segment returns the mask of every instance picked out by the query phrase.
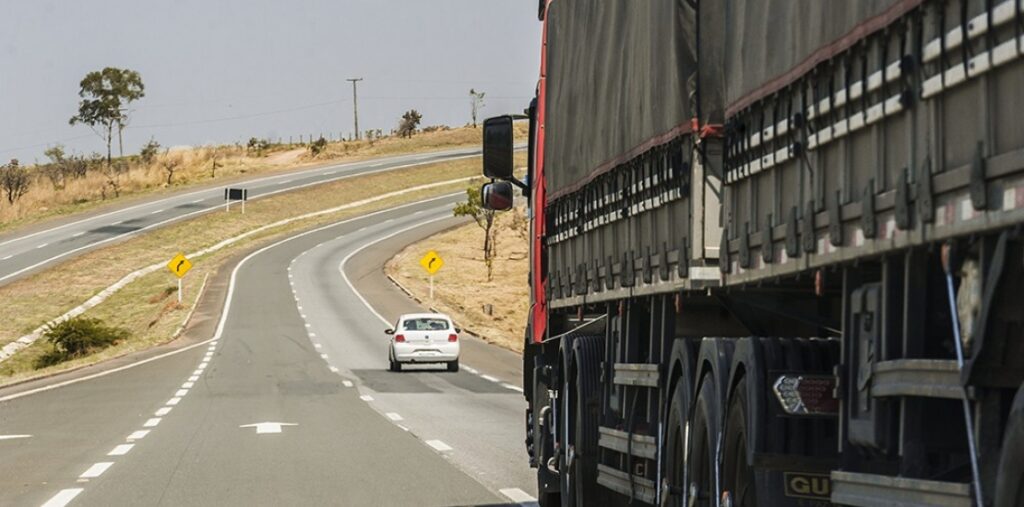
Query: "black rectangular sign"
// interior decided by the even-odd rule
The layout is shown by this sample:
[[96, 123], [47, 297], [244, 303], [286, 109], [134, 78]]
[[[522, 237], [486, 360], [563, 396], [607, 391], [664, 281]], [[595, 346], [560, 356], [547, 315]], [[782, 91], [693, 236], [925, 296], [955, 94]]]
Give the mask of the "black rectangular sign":
[[225, 188], [225, 201], [243, 201], [247, 200], [247, 196], [248, 194], [247, 189], [233, 188]]

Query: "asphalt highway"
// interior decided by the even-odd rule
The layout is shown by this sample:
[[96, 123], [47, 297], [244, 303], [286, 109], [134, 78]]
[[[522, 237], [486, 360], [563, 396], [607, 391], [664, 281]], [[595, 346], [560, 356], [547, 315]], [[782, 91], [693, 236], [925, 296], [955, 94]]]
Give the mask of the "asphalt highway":
[[54, 263], [97, 247], [189, 217], [224, 208], [224, 186], [248, 189], [248, 199], [256, 199], [279, 193], [359, 175], [389, 170], [406, 166], [444, 161], [477, 155], [481, 152], [478, 148], [463, 149], [389, 157], [288, 172], [279, 174], [233, 181], [220, 186], [181, 192], [165, 197], [150, 198], [115, 209], [67, 219], [58, 224], [48, 223], [33, 229], [0, 236], [0, 285], [36, 271], [41, 270]]
[[522, 445], [524, 401], [520, 392], [519, 356], [463, 335], [462, 372], [450, 373], [425, 366], [401, 373], [387, 372], [385, 323], [403, 312], [423, 310], [384, 278], [380, 265], [401, 247], [457, 223], [449, 209], [462, 196], [451, 196], [396, 208], [302, 233], [256, 251], [243, 258], [224, 285], [225, 310], [221, 319], [211, 319], [204, 335], [190, 345], [143, 364], [42, 392], [0, 391], [0, 505], [503, 505], [529, 503], [534, 492]]

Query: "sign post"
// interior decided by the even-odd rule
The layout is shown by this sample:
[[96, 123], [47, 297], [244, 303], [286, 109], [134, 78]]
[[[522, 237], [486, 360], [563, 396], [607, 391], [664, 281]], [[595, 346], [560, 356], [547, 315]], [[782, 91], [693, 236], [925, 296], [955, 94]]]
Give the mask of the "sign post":
[[420, 265], [426, 270], [429, 275], [429, 279], [430, 287], [429, 296], [432, 302], [434, 297], [434, 274], [441, 269], [444, 264], [443, 260], [436, 251], [430, 250], [420, 261]]
[[248, 193], [247, 189], [237, 188], [224, 188], [225, 209], [226, 213], [230, 211], [230, 205], [232, 201], [241, 201], [242, 205], [242, 214], [245, 214], [245, 203], [248, 198]]
[[179, 253], [167, 263], [167, 267], [178, 279], [178, 288], [177, 295], [178, 303], [181, 304], [183, 300], [183, 287], [182, 280], [185, 275], [192, 267], [192, 263], [185, 257], [183, 253]]

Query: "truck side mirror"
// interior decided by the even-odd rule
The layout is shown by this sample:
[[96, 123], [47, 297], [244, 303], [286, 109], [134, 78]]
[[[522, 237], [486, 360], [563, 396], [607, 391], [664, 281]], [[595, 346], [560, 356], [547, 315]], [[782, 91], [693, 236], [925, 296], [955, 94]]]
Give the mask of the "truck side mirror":
[[514, 162], [513, 151], [514, 147], [513, 118], [510, 114], [486, 119], [483, 126], [483, 168], [485, 176], [500, 180], [508, 180], [513, 178]]
[[504, 211], [512, 208], [513, 204], [513, 189], [512, 184], [506, 181], [494, 181], [483, 185], [481, 189], [481, 199], [482, 205], [485, 209], [497, 211]]

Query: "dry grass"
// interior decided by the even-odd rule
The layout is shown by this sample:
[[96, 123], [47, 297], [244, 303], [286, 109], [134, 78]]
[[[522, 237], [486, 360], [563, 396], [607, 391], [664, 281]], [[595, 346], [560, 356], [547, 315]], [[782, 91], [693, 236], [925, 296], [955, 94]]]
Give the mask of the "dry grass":
[[[481, 128], [466, 127], [418, 134], [408, 139], [389, 137], [372, 142], [362, 141], [330, 143], [325, 152], [316, 157], [311, 156], [308, 149], [300, 145], [277, 145], [259, 154], [248, 152], [241, 146], [202, 147], [159, 154], [149, 165], [134, 159], [128, 162], [131, 169], [119, 177], [119, 196], [115, 196], [106, 176], [100, 170], [92, 169], [81, 179], [69, 179], [62, 190], [55, 189], [49, 180], [41, 174], [37, 174], [28, 193], [13, 205], [0, 204], [0, 233], [51, 218], [88, 210], [148, 194], [166, 192], [222, 180], [226, 181], [247, 175], [276, 172], [318, 164], [359, 160], [375, 157], [479, 145], [481, 141]], [[180, 165], [175, 171], [169, 186], [165, 165], [170, 160], [180, 160]], [[524, 126], [517, 133], [525, 139], [526, 132]]]
[[[0, 287], [0, 297], [5, 303], [0, 309], [0, 345], [7, 343], [81, 303], [133, 270], [171, 258], [178, 251], [194, 251], [275, 221], [352, 202], [400, 189], [480, 174], [479, 158], [435, 164], [347, 179], [249, 203], [245, 214], [215, 212], [157, 230], [112, 246], [93, 251], [48, 270]], [[465, 185], [460, 183], [410, 193], [352, 209], [302, 220], [254, 235], [207, 256], [196, 259], [184, 285], [185, 305], [179, 307], [174, 299], [175, 280], [171, 274], [162, 270], [138, 279], [86, 314], [132, 332], [132, 339], [93, 355], [38, 371], [32, 367], [35, 358], [45, 353], [50, 345], [40, 341], [0, 364], [0, 382], [9, 383], [31, 376], [87, 364], [166, 342], [184, 317], [205, 275], [216, 271], [227, 258], [241, 250], [279, 238], [291, 232], [424, 198], [460, 190]]]
[[[429, 295], [429, 278], [418, 262], [427, 251], [436, 250], [446, 264], [435, 276], [435, 307], [489, 342], [517, 351], [522, 352], [529, 297], [527, 281], [528, 265], [528, 228], [523, 207], [497, 215], [497, 256], [494, 261], [492, 281], [487, 281], [486, 268], [482, 254], [483, 230], [474, 223], [458, 227], [409, 246], [387, 263], [386, 271], [404, 286], [426, 302]], [[485, 313], [485, 305], [493, 305], [493, 315]]]

